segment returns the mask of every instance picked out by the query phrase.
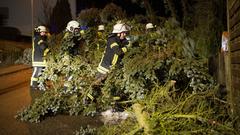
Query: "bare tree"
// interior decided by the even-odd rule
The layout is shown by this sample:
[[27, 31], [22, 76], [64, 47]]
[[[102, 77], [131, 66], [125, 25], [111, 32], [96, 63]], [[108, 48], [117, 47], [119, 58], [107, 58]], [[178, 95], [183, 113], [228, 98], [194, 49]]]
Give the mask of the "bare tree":
[[145, 9], [146, 9], [146, 13], [149, 18], [151, 22], [156, 22], [156, 16], [154, 11], [151, 5], [150, 0], [131, 0], [132, 3], [137, 3], [141, 5], [142, 4], [143, 4]]
[[167, 3], [170, 11], [171, 11], [171, 16], [177, 19], [178, 19], [177, 13], [176, 10], [177, 12], [174, 2], [174, 0], [166, 0]]

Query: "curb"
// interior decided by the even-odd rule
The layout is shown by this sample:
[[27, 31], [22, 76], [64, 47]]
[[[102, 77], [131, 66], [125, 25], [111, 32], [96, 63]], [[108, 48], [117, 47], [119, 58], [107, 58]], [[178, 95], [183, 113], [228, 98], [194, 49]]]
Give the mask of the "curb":
[[11, 88], [16, 87], [21, 84], [24, 83], [29, 82], [31, 77], [32, 71], [30, 66], [22, 65], [13, 65], [8, 67], [0, 68], [0, 94], [7, 93], [5, 92], [10, 91]]
[[24, 70], [30, 69], [32, 67], [28, 65], [14, 65], [12, 66], [11, 66], [0, 68], [0, 77], [6, 75], [18, 72]]

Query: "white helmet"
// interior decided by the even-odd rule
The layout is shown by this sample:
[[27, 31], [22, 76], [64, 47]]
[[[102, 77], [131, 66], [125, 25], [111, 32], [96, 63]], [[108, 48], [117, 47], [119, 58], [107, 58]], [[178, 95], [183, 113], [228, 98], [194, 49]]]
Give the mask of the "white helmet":
[[147, 23], [146, 25], [146, 29], [150, 29], [154, 28], [153, 24], [151, 23]]
[[104, 25], [99, 25], [98, 28], [99, 31], [104, 30]]
[[76, 29], [81, 27], [78, 25], [80, 25], [77, 21], [73, 20], [69, 22], [68, 23], [66, 29], [71, 32], [74, 32], [75, 28]]
[[123, 23], [118, 23], [114, 25], [112, 33], [117, 33], [126, 32], [130, 30], [130, 27], [127, 25]]
[[38, 26], [38, 27], [34, 29], [38, 32], [47, 32], [47, 28], [44, 26]]

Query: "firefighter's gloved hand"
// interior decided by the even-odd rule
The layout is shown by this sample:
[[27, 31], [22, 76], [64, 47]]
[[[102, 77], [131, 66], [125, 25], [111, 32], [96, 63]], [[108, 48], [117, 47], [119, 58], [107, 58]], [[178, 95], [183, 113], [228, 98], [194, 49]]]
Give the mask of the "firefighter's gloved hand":
[[139, 38], [139, 36], [129, 36], [127, 37], [126, 38], [128, 42], [127, 48], [128, 46], [128, 48], [133, 46], [131, 45], [134, 44]]
[[131, 36], [126, 37], [126, 39], [130, 42], [134, 43], [135, 42], [139, 39], [139, 36], [129, 35]]
[[132, 39], [131, 38], [130, 36], [127, 36], [126, 39], [128, 42]]
[[139, 40], [139, 36], [135, 35], [137, 36], [131, 36], [131, 42], [134, 43]]
[[124, 42], [125, 47], [130, 48], [132, 46], [131, 37], [129, 36], [127, 37], [126, 38], [125, 44]]

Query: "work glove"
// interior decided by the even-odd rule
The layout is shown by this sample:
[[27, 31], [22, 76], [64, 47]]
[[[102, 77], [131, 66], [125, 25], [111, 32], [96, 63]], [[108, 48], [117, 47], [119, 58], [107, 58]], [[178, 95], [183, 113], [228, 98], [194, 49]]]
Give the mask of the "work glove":
[[139, 40], [139, 36], [135, 36], [131, 35], [131, 36], [126, 37], [127, 41], [129, 42], [127, 46], [128, 48], [131, 47], [132, 47], [132, 46], [135, 42]]

